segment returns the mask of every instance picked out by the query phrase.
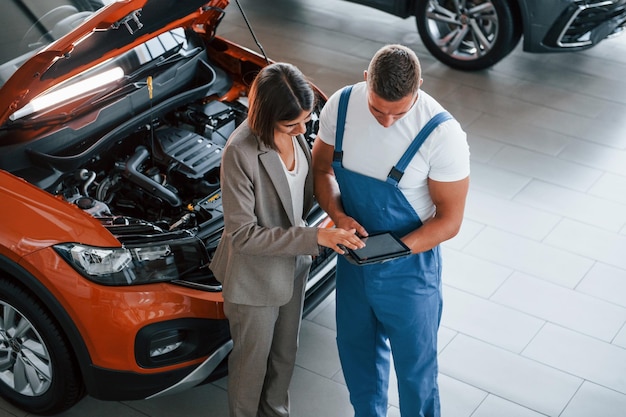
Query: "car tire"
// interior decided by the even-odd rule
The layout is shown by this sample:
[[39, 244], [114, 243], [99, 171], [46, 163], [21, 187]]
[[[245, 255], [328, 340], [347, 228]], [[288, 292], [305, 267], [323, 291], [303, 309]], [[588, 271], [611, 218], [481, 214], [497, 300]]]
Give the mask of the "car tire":
[[463, 10], [457, 10], [455, 6], [459, 2], [452, 0], [417, 0], [415, 14], [418, 31], [423, 43], [432, 55], [443, 63], [453, 68], [466, 71], [472, 71], [486, 69], [501, 60], [515, 48], [521, 37], [521, 31], [510, 2], [506, 0], [473, 0], [465, 2], [466, 6]]
[[40, 414], [55, 414], [67, 409], [77, 403], [84, 395], [85, 390], [77, 365], [59, 328], [39, 302], [27, 292], [8, 280], [0, 279], [0, 394], [3, 398], [29, 413]]

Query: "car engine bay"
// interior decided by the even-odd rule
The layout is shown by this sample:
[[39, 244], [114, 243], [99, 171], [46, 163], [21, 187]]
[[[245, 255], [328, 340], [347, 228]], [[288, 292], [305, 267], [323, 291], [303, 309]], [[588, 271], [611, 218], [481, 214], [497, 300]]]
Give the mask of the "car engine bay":
[[[89, 97], [38, 114], [14, 120], [0, 130], [4, 152], [0, 153], [0, 167], [53, 195], [62, 198], [96, 219], [125, 246], [147, 254], [145, 246], [158, 247], [162, 255], [142, 278], [127, 279], [127, 285], [163, 280], [209, 291], [221, 291], [221, 286], [207, 266], [224, 230], [220, 183], [221, 154], [229, 136], [247, 116], [247, 98], [244, 92], [232, 96], [233, 85], [248, 84], [260, 68], [258, 64], [235, 61], [227, 54], [221, 54], [225, 47], [218, 38], [212, 45], [218, 51], [209, 57], [207, 49], [198, 47], [201, 41], [187, 33], [186, 43], [147, 63], [151, 72], [145, 71], [145, 66], [125, 72], [133, 74], [114, 90]], [[315, 136], [319, 112], [324, 103], [320, 100], [305, 135], [311, 146]], [[325, 215], [317, 205], [309, 215], [308, 224], [316, 227]], [[315, 261], [325, 266], [334, 254], [326, 252]], [[240, 73], [234, 77], [221, 68], [238, 65]], [[110, 65], [125, 65], [130, 59], [125, 57]], [[111, 280], [109, 285], [125, 284], [118, 280]], [[158, 271], [164, 268], [171, 271], [165, 275]]]

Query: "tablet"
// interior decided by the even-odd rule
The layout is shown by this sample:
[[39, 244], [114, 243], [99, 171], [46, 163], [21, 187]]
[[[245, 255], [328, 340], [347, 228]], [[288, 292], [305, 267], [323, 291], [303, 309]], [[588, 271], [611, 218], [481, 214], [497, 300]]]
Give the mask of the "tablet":
[[361, 239], [366, 243], [366, 246], [357, 250], [347, 249], [347, 256], [348, 260], [359, 265], [362, 265], [382, 262], [400, 257], [406, 256], [411, 254], [411, 250], [392, 232], [375, 233]]

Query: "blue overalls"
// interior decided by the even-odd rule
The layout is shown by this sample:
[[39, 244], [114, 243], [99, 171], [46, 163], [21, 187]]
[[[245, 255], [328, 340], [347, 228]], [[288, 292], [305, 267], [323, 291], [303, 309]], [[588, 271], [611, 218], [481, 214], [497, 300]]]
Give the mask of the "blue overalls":
[[[442, 309], [441, 278], [441, 264], [439, 246], [429, 251], [378, 264], [358, 266], [339, 256], [337, 268], [336, 307], [337, 343], [343, 371], [356, 417], [382, 417], [387, 415], [387, 406], [390, 358], [390, 344], [393, 349], [393, 358], [399, 386], [400, 409], [402, 417], [440, 417], [440, 408], [437, 375], [437, 335]], [[342, 91], [339, 107], [333, 168], [340, 188], [342, 202], [345, 212], [359, 222], [370, 234], [390, 230], [401, 237], [423, 225], [420, 219], [397, 185], [407, 166], [423, 142], [438, 124], [452, 117], [446, 112], [436, 115], [419, 133], [403, 156], [384, 181], [350, 171], [342, 167], [342, 146], [346, 112], [351, 86]]]

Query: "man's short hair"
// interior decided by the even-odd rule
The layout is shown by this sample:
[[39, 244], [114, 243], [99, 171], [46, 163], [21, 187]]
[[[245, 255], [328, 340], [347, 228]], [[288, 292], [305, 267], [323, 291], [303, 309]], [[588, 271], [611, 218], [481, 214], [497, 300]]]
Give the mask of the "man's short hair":
[[421, 77], [421, 68], [419, 60], [414, 51], [402, 45], [395, 44], [385, 46], [378, 50], [371, 60], [367, 72], [367, 81], [368, 87], [378, 96], [387, 101], [398, 101], [410, 95], [415, 95], [419, 89]]

